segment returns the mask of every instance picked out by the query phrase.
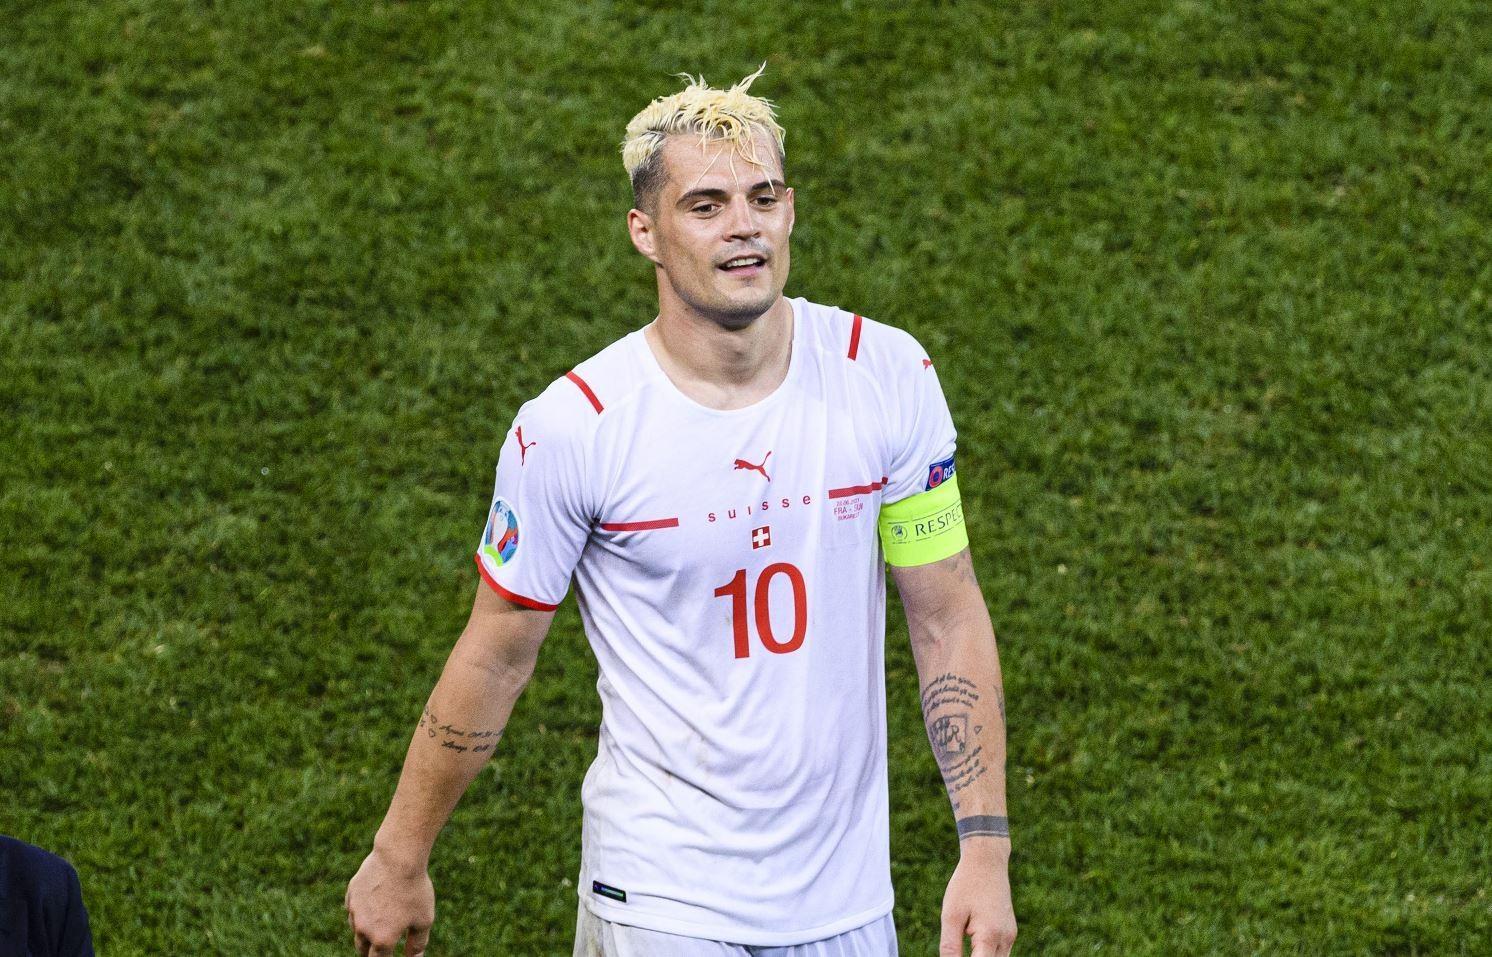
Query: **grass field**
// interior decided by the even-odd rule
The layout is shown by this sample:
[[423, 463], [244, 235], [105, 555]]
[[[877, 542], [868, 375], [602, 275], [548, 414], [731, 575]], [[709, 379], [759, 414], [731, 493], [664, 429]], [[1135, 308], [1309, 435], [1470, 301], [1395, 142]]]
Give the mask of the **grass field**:
[[[0, 8], [0, 829], [50, 847], [78, 865], [102, 954], [351, 954], [341, 897], [386, 806], [411, 728], [478, 587], [472, 560], [500, 440], [518, 405], [582, 358], [655, 315], [653, 277], [624, 238], [629, 195], [617, 151], [625, 120], [687, 70], [728, 82], [769, 61], [754, 90], [780, 103], [799, 218], [789, 291], [911, 329], [937, 360], [960, 433], [960, 469], [977, 563], [1000, 637], [1008, 700], [1017, 954], [1492, 954], [1492, 302], [1492, 7], [1472, 2], [801, 3], [793, 5], [219, 2], [12, 2]], [[497, 757], [452, 818], [432, 866], [441, 904], [432, 954], [569, 954], [579, 853], [579, 782], [596, 746], [595, 665], [568, 601]], [[894, 872], [904, 955], [935, 952], [939, 903], [956, 855], [951, 816], [926, 739], [899, 607], [888, 636]]]

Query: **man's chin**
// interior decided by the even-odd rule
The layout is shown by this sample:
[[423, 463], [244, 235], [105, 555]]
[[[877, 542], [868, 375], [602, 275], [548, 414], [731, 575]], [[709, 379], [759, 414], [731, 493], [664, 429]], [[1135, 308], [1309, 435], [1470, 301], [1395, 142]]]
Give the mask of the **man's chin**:
[[697, 306], [698, 311], [708, 315], [723, 327], [733, 330], [744, 329], [769, 310], [780, 296], [780, 290], [756, 292], [752, 295], [722, 296], [710, 303]]
[[733, 303], [723, 308], [717, 312], [717, 321], [726, 328], [739, 329], [749, 326], [767, 312], [776, 300], [775, 296], [771, 299], [751, 304]]

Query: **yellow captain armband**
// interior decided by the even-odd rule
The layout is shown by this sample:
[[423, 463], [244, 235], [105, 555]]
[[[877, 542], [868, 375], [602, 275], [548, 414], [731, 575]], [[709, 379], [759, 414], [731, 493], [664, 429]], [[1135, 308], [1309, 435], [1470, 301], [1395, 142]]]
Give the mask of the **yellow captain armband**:
[[968, 545], [968, 540], [956, 475], [952, 475], [936, 487], [883, 507], [880, 512], [878, 524], [880, 537], [888, 563], [895, 566], [913, 566], [931, 563], [955, 554]]

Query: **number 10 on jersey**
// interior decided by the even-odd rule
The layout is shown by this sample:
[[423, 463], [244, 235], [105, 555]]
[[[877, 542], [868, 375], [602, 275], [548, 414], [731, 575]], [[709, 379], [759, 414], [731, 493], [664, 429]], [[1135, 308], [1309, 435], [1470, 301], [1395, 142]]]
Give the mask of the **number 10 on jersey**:
[[[791, 653], [801, 647], [806, 636], [807, 620], [806, 586], [800, 570], [792, 563], [778, 562], [765, 567], [757, 578], [752, 594], [756, 629], [762, 644], [768, 651], [779, 654]], [[750, 645], [747, 612], [748, 573], [746, 569], [738, 569], [730, 581], [714, 590], [714, 596], [731, 598], [734, 648], [735, 658], [740, 659], [749, 657]], [[770, 589], [772, 578], [784, 574], [790, 583], [793, 602], [793, 635], [786, 643], [776, 640], [771, 621], [770, 608]]]

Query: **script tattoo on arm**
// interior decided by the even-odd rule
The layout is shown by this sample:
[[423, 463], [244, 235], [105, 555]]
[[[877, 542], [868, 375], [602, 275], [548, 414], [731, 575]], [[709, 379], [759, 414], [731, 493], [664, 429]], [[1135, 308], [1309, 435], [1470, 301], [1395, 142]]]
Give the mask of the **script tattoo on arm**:
[[424, 710], [418, 726], [419, 730], [425, 732], [428, 738], [440, 740], [440, 747], [462, 753], [486, 754], [494, 750], [505, 729], [477, 730], [465, 730], [454, 726], [448, 722], [442, 722], [427, 705]]
[[983, 729], [981, 725], [971, 725], [972, 710], [981, 697], [976, 684], [965, 677], [948, 672], [930, 680], [922, 692], [922, 708], [931, 744], [955, 811], [959, 808], [957, 794], [986, 773], [986, 767], [981, 759], [983, 748], [978, 739]]

